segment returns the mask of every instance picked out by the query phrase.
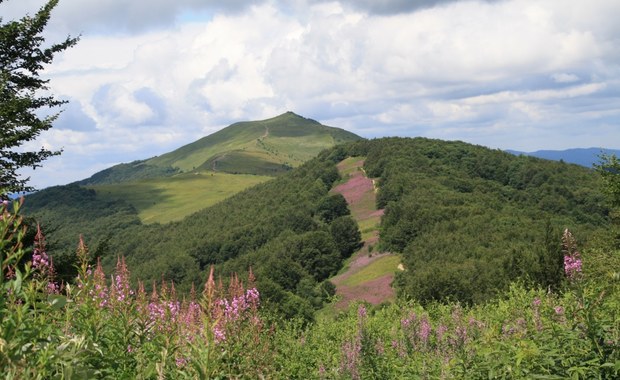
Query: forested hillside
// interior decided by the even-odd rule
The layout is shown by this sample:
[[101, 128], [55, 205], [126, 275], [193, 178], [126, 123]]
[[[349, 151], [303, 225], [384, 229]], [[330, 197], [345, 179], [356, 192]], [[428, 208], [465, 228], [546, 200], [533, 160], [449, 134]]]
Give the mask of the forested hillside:
[[516, 157], [503, 152], [463, 143], [420, 139], [385, 139], [367, 143], [367, 152], [366, 169], [369, 176], [380, 178], [378, 199], [379, 207], [386, 207], [382, 223], [381, 244], [384, 249], [402, 252], [406, 271], [397, 275], [396, 283], [399, 293], [423, 301], [452, 299], [464, 302], [477, 302], [486, 300], [505, 289], [513, 279], [523, 278], [546, 287], [555, 287], [562, 279], [562, 254], [559, 242], [562, 231], [568, 227], [580, 237], [582, 245], [595, 231], [604, 229], [608, 224], [607, 211], [597, 175], [590, 170], [575, 165], [527, 157]]
[[[72, 193], [57, 194], [57, 204], [37, 216], [44, 226], [53, 226], [47, 238], [56, 244], [55, 251], [67, 255], [75, 249], [77, 231], [82, 230], [92, 251], [101, 255], [105, 267], [112, 268], [119, 254], [125, 256], [134, 276], [148, 283], [162, 279], [174, 281], [178, 289], [188, 291], [192, 284], [204, 284], [207, 270], [213, 263], [224, 277], [233, 272], [244, 273], [252, 267], [266, 301], [288, 315], [301, 314], [308, 318], [334, 290], [326, 280], [338, 271], [349, 252], [338, 245], [335, 223], [352, 223], [341, 196], [327, 194], [339, 178], [335, 164], [349, 156], [366, 157], [365, 170], [369, 176], [378, 179], [377, 205], [385, 210], [381, 230], [380, 249], [401, 253], [406, 270], [398, 274], [395, 284], [400, 295], [423, 301], [453, 299], [468, 303], [486, 300], [507, 288], [510, 282], [518, 278], [552, 288], [558, 284], [562, 275], [561, 231], [570, 227], [582, 244], [609, 225], [597, 174], [580, 166], [528, 157], [516, 157], [510, 154], [464, 143], [425, 139], [388, 138], [349, 143], [322, 152], [319, 156], [291, 172], [247, 190], [181, 221], [167, 224], [142, 225], [124, 204], [96, 204], [91, 201], [87, 190], [75, 186]], [[66, 207], [81, 208], [84, 204], [91, 208], [90, 214], [66, 213]], [[62, 226], [70, 220], [72, 224], [70, 236], [61, 236]], [[63, 246], [60, 241], [73, 241]]]

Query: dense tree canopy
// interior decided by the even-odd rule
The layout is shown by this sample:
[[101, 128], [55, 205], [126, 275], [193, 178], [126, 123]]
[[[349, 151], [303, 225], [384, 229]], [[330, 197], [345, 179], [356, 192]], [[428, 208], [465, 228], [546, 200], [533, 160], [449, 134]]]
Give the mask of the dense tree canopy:
[[600, 177], [591, 170], [575, 165], [510, 154], [464, 143], [425, 139], [388, 138], [355, 142], [324, 151], [316, 158], [280, 177], [246, 190], [180, 221], [161, 225], [142, 225], [133, 209], [121, 201], [115, 203], [103, 202], [94, 191], [76, 185], [47, 189], [26, 197], [26, 210], [37, 216], [43, 225], [55, 228], [48, 236], [53, 254], [73, 255], [79, 233], [83, 233], [92, 251], [101, 255], [103, 264], [111, 270], [119, 254], [125, 255], [133, 274], [147, 285], [162, 278], [174, 281], [179, 291], [188, 291], [192, 284], [203, 284], [209, 267], [213, 264], [225, 280], [230, 273], [245, 273], [251, 267], [256, 275], [264, 301], [288, 316], [299, 315], [307, 317], [323, 303], [330, 285], [326, 280], [340, 269], [343, 262], [360, 244], [360, 232], [340, 196], [329, 195], [329, 191], [339, 178], [335, 163], [346, 156], [365, 156], [365, 171], [380, 185], [376, 200], [385, 211], [381, 224], [379, 249], [401, 254], [405, 270], [398, 273], [394, 283], [400, 295], [424, 301], [455, 299], [469, 303], [485, 301], [499, 293], [517, 278], [546, 287], [560, 287], [563, 275], [560, 235], [565, 228], [570, 228], [584, 247], [594, 232], [607, 231], [609, 210], [600, 189]]
[[43, 31], [58, 0], [50, 0], [33, 16], [27, 15], [20, 19], [6, 22], [0, 18], [0, 189], [4, 192], [13, 192], [31, 190], [27, 184], [28, 178], [20, 179], [17, 172], [20, 168], [29, 167], [34, 168], [39, 167], [41, 162], [61, 152], [42, 148], [37, 151], [25, 151], [18, 149], [25, 143], [33, 140], [42, 132], [50, 129], [59, 113], [53, 113], [47, 116], [40, 116], [47, 110], [59, 107], [66, 102], [46, 93], [49, 80], [41, 78], [39, 74], [46, 64], [50, 64], [56, 54], [75, 45], [79, 39], [68, 37], [62, 42], [43, 47], [44, 42]]
[[604, 154], [600, 156], [601, 162], [595, 166], [602, 177], [604, 182], [604, 190], [607, 194], [612, 204], [617, 207], [620, 207], [620, 162], [615, 155], [606, 155]]

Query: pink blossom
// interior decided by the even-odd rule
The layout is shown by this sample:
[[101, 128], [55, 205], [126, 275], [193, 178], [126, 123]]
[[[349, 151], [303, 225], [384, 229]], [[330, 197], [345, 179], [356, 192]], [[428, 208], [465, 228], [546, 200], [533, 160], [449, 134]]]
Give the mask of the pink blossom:
[[562, 237], [562, 250], [564, 254], [564, 267], [565, 273], [567, 277], [570, 281], [576, 280], [582, 271], [582, 262], [577, 247], [576, 241], [568, 229], [565, 229], [564, 233]]
[[427, 318], [423, 317], [420, 323], [420, 327], [418, 332], [418, 336], [420, 340], [424, 345], [428, 342], [428, 338], [430, 334], [432, 329], [430, 324]]
[[226, 340], [226, 335], [224, 329], [218, 324], [216, 324], [212, 329], [214, 337], [216, 343], [220, 343]]
[[362, 305], [360, 305], [358, 309], [358, 314], [359, 318], [364, 318], [365, 316], [366, 318], [367, 312], [366, 308]]
[[578, 277], [582, 270], [582, 262], [577, 251], [571, 256], [568, 255], [564, 256], [564, 268], [566, 276], [572, 281]]
[[445, 325], [442, 324], [438, 326], [436, 330], [436, 337], [438, 342], [441, 342], [444, 336], [448, 329]]
[[178, 357], [175, 359], [175, 363], [177, 367], [181, 368], [185, 366], [189, 361], [189, 359], [182, 357]]

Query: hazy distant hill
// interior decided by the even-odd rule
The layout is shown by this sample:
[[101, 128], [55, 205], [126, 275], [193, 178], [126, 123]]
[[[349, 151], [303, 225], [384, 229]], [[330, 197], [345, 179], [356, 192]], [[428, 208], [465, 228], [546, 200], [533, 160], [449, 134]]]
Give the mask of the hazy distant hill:
[[305, 118], [289, 111], [281, 115], [267, 120], [239, 122], [168, 153], [148, 159], [117, 165], [102, 171], [78, 183], [82, 185], [95, 185], [116, 183], [153, 178], [168, 177], [183, 173], [209, 171], [236, 174], [250, 174], [272, 176], [290, 170], [315, 156], [323, 149], [342, 143], [358, 140], [359, 136], [341, 129], [325, 126], [314, 120]]
[[572, 163], [588, 167], [592, 167], [592, 165], [600, 161], [599, 157], [601, 153], [610, 154], [615, 154], [616, 156], [620, 156], [620, 150], [599, 148], [574, 148], [576, 149], [558, 150], [541, 150], [533, 152], [523, 152], [511, 150], [507, 150], [507, 152], [517, 155], [524, 155], [558, 161], [561, 160], [568, 163]]

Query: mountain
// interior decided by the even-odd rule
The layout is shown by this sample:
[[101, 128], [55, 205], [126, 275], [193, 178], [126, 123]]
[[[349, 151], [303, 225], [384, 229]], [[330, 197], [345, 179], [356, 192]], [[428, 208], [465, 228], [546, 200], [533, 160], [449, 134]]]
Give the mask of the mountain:
[[274, 118], [258, 121], [238, 122], [212, 134], [163, 155], [126, 164], [120, 164], [102, 171], [87, 179], [77, 182], [81, 185], [98, 185], [172, 176], [192, 172], [220, 172], [234, 174], [247, 174], [273, 176], [288, 171], [315, 156], [322, 150], [337, 144], [358, 140], [359, 136], [341, 129], [325, 126], [314, 120], [308, 119], [291, 112], [287, 112]]
[[[167, 224], [144, 224], [124, 199], [112, 201], [102, 198], [96, 190], [76, 185], [48, 192], [48, 204], [34, 215], [48, 234], [49, 250], [61, 270], [71, 264], [78, 234], [82, 233], [94, 256], [98, 257], [109, 272], [120, 255], [124, 255], [133, 275], [147, 285], [162, 280], [174, 281], [177, 291], [188, 292], [192, 285], [204, 283], [209, 267], [214, 265], [224, 279], [233, 273], [245, 273], [252, 267], [263, 301], [288, 316], [300, 315], [308, 319], [333, 293], [333, 284], [326, 282], [340, 270], [350, 254], [338, 248], [342, 232], [356, 229], [336, 227], [336, 223], [353, 224], [337, 193], [329, 192], [343, 182], [336, 165], [351, 156], [363, 163], [363, 171], [377, 186], [376, 205], [367, 204], [368, 210], [381, 209], [380, 236], [372, 252], [392, 252], [400, 255], [404, 269], [398, 272], [393, 283], [398, 296], [415, 298], [421, 302], [449, 299], [469, 304], [484, 302], [505, 290], [516, 279], [534, 283], [545, 289], [560, 286], [563, 276], [563, 257], [559, 241], [564, 229], [569, 228], [579, 240], [581, 249], [588, 250], [587, 242], [603, 238], [610, 233], [609, 209], [600, 190], [600, 179], [596, 173], [584, 167], [503, 152], [465, 143], [417, 138], [386, 138], [370, 140], [359, 140], [327, 149], [300, 166], [181, 219]], [[369, 227], [362, 223], [359, 227], [364, 235]]]
[[573, 148], [575, 149], [559, 150], [542, 150], [531, 152], [524, 152], [512, 150], [507, 150], [507, 152], [516, 155], [523, 155], [536, 157], [550, 160], [567, 162], [576, 164], [590, 168], [601, 161], [599, 157], [602, 153], [604, 154], [620, 156], [620, 150], [600, 148]]
[[[208, 207], [238, 192], [291, 170], [315, 156], [322, 150], [341, 143], [359, 140], [359, 136], [341, 129], [323, 125], [316, 121], [302, 117], [291, 112], [287, 112], [268, 120], [240, 122], [163, 155], [113, 166], [74, 184], [94, 190], [98, 200], [112, 203], [122, 200], [134, 208], [143, 223], [166, 223], [181, 219], [203, 208]], [[46, 207], [46, 189], [31, 198], [30, 207], [36, 211]]]

